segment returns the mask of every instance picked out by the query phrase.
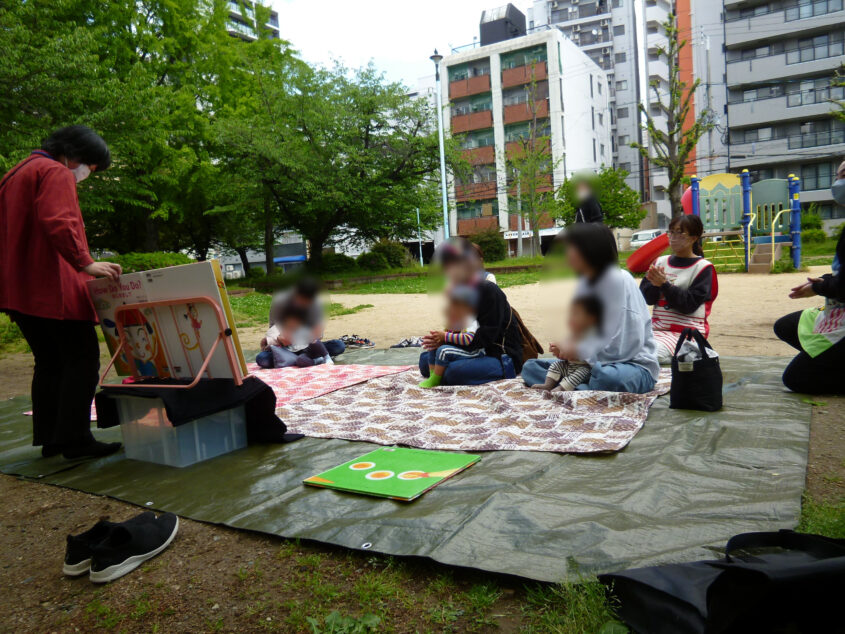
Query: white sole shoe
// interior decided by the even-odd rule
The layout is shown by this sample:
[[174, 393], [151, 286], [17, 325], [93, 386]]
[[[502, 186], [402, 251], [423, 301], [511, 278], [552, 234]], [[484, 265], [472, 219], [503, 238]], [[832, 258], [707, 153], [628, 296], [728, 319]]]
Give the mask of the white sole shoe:
[[162, 545], [150, 552], [132, 556], [122, 562], [98, 571], [91, 570], [89, 577], [91, 582], [96, 583], [106, 583], [122, 577], [138, 567], [144, 562], [154, 557], [166, 549], [176, 536], [179, 526], [179, 521], [177, 517], [173, 530], [166, 541]]
[[63, 564], [63, 574], [67, 576], [75, 577], [83, 575], [89, 572], [91, 564], [91, 560], [90, 558], [75, 564]]

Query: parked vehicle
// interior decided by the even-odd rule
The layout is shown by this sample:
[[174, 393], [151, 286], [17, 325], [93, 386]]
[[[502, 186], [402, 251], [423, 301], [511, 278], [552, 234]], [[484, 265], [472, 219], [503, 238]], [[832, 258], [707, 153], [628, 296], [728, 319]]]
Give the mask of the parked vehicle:
[[630, 246], [633, 250], [643, 246], [663, 233], [663, 231], [658, 229], [652, 229], [650, 230], [642, 230], [634, 232], [631, 237]]

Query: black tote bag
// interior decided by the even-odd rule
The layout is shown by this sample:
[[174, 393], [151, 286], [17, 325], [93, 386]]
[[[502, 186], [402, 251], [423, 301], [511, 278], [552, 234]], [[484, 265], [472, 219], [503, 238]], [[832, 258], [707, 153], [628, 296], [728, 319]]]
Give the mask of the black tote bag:
[[[709, 411], [716, 411], [722, 408], [722, 390], [723, 380], [718, 357], [710, 358], [705, 350], [713, 348], [696, 328], [685, 328], [679, 337], [671, 363], [672, 378], [670, 396], [670, 408]], [[691, 340], [698, 344], [701, 358], [695, 361], [687, 362], [679, 361], [678, 355], [685, 340]]]
[[641, 568], [599, 576], [600, 581], [609, 586], [618, 603], [618, 614], [634, 631], [652, 634], [694, 633], [698, 634], [795, 632], [843, 632], [841, 596], [845, 581], [845, 541], [783, 530], [778, 532], [740, 534], [728, 541], [724, 559]]

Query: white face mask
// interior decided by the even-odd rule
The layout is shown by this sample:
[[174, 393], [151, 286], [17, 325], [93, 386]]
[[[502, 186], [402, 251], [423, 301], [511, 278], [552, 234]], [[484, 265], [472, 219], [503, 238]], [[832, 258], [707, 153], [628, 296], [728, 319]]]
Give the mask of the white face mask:
[[71, 169], [72, 173], [73, 173], [77, 183], [78, 183], [86, 179], [90, 175], [91, 171], [89, 167], [84, 164], [80, 164], [75, 168]]

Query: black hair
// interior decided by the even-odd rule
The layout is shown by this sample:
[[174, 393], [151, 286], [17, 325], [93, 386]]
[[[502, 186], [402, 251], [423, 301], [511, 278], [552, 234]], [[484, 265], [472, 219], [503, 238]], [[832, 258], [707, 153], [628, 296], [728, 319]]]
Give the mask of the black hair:
[[574, 247], [581, 256], [594, 271], [597, 278], [609, 267], [618, 264], [618, 254], [616, 241], [611, 230], [602, 223], [578, 223], [572, 225], [559, 233], [555, 240], [563, 243], [567, 248]]
[[313, 300], [319, 294], [320, 288], [319, 282], [314, 278], [306, 276], [299, 279], [294, 286], [294, 295], [310, 300]]
[[110, 151], [104, 139], [91, 129], [82, 125], [73, 125], [58, 129], [42, 141], [41, 149], [56, 158], [62, 156], [71, 161], [87, 165], [96, 165], [96, 171], [101, 172], [107, 169], [111, 163]]
[[300, 322], [306, 322], [308, 316], [307, 309], [289, 303], [281, 312], [280, 317], [281, 321], [283, 322], [289, 319], [294, 319]]
[[685, 232], [692, 237], [697, 238], [692, 247], [693, 254], [703, 257], [703, 250], [701, 242], [701, 238], [704, 232], [703, 223], [699, 216], [690, 214], [686, 215], [677, 216], [670, 221], [668, 228], [670, 232], [676, 227]]
[[589, 295], [577, 297], [572, 300], [572, 305], [577, 305], [584, 309], [587, 314], [595, 318], [600, 328], [603, 316], [603, 307], [599, 299], [594, 296]]
[[471, 257], [478, 257], [478, 253], [473, 244], [464, 238], [460, 237], [455, 237], [443, 242], [437, 248], [435, 254], [435, 258], [443, 267], [447, 267], [452, 264], [466, 261]]

